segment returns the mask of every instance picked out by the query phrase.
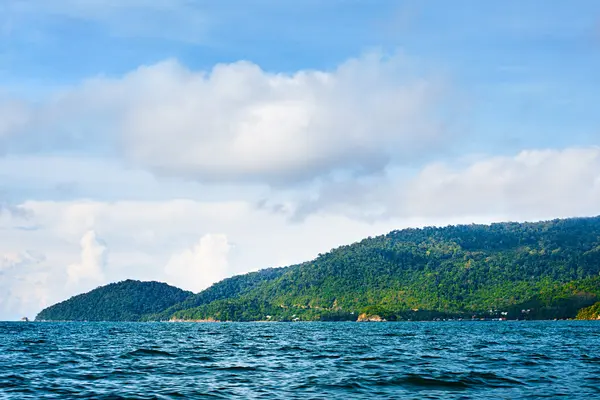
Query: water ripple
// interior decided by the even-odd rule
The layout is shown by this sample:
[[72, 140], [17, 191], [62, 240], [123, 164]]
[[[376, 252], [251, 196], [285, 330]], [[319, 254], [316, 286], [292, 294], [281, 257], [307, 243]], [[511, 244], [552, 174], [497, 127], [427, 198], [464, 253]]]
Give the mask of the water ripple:
[[0, 323], [0, 399], [58, 399], [83, 398], [116, 399], [244, 398], [249, 399], [346, 399], [372, 397], [382, 398], [439, 399], [528, 398], [597, 398], [600, 392], [600, 323], [592, 321], [559, 321], [547, 322], [422, 322], [362, 324], [358, 323], [178, 323]]

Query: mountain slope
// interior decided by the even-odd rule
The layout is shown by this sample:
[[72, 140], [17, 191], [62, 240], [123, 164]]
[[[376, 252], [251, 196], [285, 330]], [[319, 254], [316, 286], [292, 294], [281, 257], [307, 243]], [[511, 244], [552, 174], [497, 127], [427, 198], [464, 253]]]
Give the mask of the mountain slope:
[[558, 220], [532, 223], [504, 223], [401, 230], [335, 249], [310, 262], [283, 268], [273, 268], [228, 278], [195, 295], [158, 282], [125, 281], [99, 288], [43, 310], [36, 320], [118, 320], [144, 321], [177, 319], [192, 320], [206, 319], [243, 321], [262, 320], [355, 320], [359, 317], [379, 316], [389, 320], [455, 317], [504, 317], [521, 319], [574, 318], [578, 312], [600, 300], [600, 217]]
[[36, 320], [61, 321], [138, 321], [145, 314], [160, 312], [173, 305], [181, 302], [192, 295], [192, 293], [158, 282], [143, 282], [132, 280], [127, 280], [122, 282], [109, 284], [95, 289], [87, 293], [78, 295], [43, 310], [37, 315]]
[[187, 298], [185, 300], [157, 313], [145, 315], [142, 320], [154, 321], [169, 320], [176, 312], [205, 305], [215, 301], [239, 297], [254, 289], [264, 282], [272, 280], [281, 276], [290, 267], [282, 268], [269, 268], [254, 272], [227, 278], [198, 293]]
[[580, 308], [593, 304], [600, 296], [600, 217], [548, 221], [535, 223], [501, 223], [489, 225], [452, 226], [441, 228], [406, 229], [338, 248], [304, 265], [290, 267], [280, 276], [260, 283], [257, 287], [236, 297], [218, 300], [191, 309], [174, 312], [174, 317], [183, 319], [260, 320], [267, 318], [286, 320], [297, 318], [311, 320], [356, 319], [359, 313], [384, 315], [389, 319], [414, 318], [430, 318], [436, 315], [468, 316], [473, 315], [498, 316], [505, 311], [511, 318], [555, 318], [574, 317]]

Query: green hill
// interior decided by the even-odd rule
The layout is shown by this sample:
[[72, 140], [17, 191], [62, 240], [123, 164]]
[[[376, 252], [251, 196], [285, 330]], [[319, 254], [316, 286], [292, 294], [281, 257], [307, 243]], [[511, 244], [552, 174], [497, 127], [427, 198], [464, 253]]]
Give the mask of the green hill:
[[359, 314], [379, 315], [389, 320], [406, 319], [429, 319], [437, 317], [498, 317], [538, 319], [575, 317], [579, 309], [593, 304], [600, 297], [600, 217], [559, 220], [534, 223], [500, 223], [489, 225], [452, 226], [441, 228], [405, 229], [338, 248], [310, 262], [289, 268], [281, 274], [238, 296], [214, 301], [194, 308], [176, 311], [173, 316], [183, 319], [264, 320], [268, 315], [275, 320], [355, 320]]
[[288, 268], [269, 268], [258, 271], [231, 277], [223, 280], [214, 284], [205, 290], [199, 293], [186, 298], [183, 302], [173, 305], [165, 310], [155, 313], [143, 316], [142, 319], [148, 321], [162, 321], [171, 319], [175, 313], [179, 311], [193, 308], [211, 303], [215, 301], [233, 298], [246, 294], [257, 287], [264, 282], [275, 279], [282, 275]]
[[557, 220], [532, 223], [499, 223], [488, 225], [467, 225], [400, 230], [335, 249], [309, 262], [284, 268], [267, 269], [226, 279], [195, 295], [163, 284], [128, 281], [106, 286], [41, 311], [37, 319], [64, 320], [167, 320], [171, 319], [198, 320], [211, 319], [227, 321], [280, 320], [353, 320], [379, 317], [389, 320], [417, 320], [441, 318], [486, 318], [533, 319], [575, 318], [580, 311], [600, 301], [600, 217]]
[[158, 282], [143, 282], [132, 280], [127, 280], [122, 282], [109, 284], [95, 289], [87, 293], [75, 296], [67, 300], [42, 310], [37, 316], [35, 320], [60, 321], [137, 321], [145, 314], [160, 312], [173, 305], [181, 302], [192, 295], [192, 293]]

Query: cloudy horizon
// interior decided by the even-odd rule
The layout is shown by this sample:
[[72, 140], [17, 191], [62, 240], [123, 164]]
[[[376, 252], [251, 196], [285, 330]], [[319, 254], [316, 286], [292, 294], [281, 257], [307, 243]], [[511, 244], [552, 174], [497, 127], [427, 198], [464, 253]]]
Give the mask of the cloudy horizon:
[[505, 1], [502, 6], [461, 0], [441, 7], [418, 1], [307, 1], [294, 6], [268, 0], [243, 2], [155, 1], [151, 6], [138, 0], [49, 0], [40, 5], [8, 0], [0, 8], [0, 321], [34, 316], [44, 307], [104, 284], [126, 279], [157, 280], [196, 292], [232, 275], [311, 260], [334, 247], [406, 227], [535, 220], [600, 215], [600, 115], [597, 111], [600, 62], [600, 4], [589, 0], [549, 5], [542, 1]]

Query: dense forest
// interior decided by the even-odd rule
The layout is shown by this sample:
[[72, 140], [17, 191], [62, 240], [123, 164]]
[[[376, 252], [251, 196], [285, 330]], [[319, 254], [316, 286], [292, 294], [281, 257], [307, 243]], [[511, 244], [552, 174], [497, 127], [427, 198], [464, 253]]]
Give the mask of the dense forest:
[[110, 284], [76, 296], [47, 308], [42, 311], [37, 315], [36, 320], [59, 321], [139, 321], [143, 315], [159, 312], [190, 297], [193, 293], [159, 282], [143, 282], [132, 280], [127, 280], [122, 282]]
[[579, 309], [594, 304], [600, 295], [600, 218], [580, 218], [533, 223], [500, 223], [489, 225], [452, 226], [441, 228], [405, 229], [338, 248], [308, 263], [291, 267], [280, 276], [236, 297], [219, 300], [193, 308], [176, 312], [174, 317], [186, 319], [248, 320], [279, 319], [323, 320], [356, 319], [359, 313], [376, 314], [389, 320], [408, 319], [499, 317], [531, 319], [575, 317]]
[[139, 316], [143, 320], [165, 320], [169, 319], [239, 321], [266, 320], [355, 320], [360, 316], [379, 316], [387, 320], [426, 320], [438, 318], [488, 318], [533, 319], [575, 318], [579, 311], [600, 301], [600, 217], [558, 220], [532, 223], [499, 223], [488, 225], [468, 225], [400, 230], [335, 249], [303, 264], [233, 277], [217, 283], [210, 288], [179, 303]]
[[600, 318], [600, 302], [598, 302], [593, 305], [589, 307], [582, 308], [578, 313], [577, 315], [577, 319], [584, 320], [599, 320]]
[[178, 303], [166, 309], [156, 313], [143, 316], [141, 320], [150, 321], [169, 320], [176, 312], [193, 308], [219, 300], [227, 299], [242, 295], [252, 290], [262, 283], [280, 277], [288, 268], [268, 268], [259, 271], [231, 277], [214, 284], [209, 288], [199, 293], [186, 298], [183, 302]]

